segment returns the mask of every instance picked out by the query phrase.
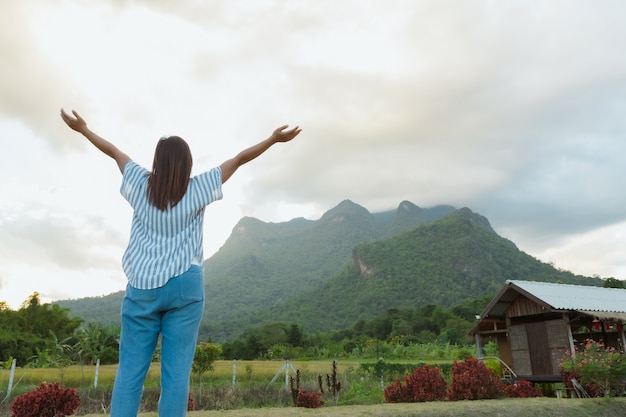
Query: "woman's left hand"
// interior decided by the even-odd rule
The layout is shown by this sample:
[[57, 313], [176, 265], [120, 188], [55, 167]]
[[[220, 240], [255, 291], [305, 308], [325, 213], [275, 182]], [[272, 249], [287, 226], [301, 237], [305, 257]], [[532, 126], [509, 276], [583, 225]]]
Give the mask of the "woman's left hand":
[[84, 133], [87, 128], [86, 121], [81, 117], [78, 114], [74, 109], [72, 112], [75, 117], [72, 117], [68, 114], [61, 108], [61, 116], [63, 120], [71, 129], [80, 133]]

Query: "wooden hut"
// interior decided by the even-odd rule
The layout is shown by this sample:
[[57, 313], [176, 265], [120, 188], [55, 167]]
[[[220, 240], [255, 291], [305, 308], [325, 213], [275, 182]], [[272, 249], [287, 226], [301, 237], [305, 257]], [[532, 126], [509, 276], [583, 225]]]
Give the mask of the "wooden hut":
[[508, 282], [491, 301], [479, 317], [479, 321], [469, 333], [475, 339], [478, 357], [482, 357], [482, 347], [489, 341], [497, 342], [500, 358], [513, 371], [516, 377], [534, 382], [556, 382], [561, 381], [559, 362], [567, 352], [573, 352], [576, 346], [588, 339], [593, 339], [625, 352], [626, 341], [623, 327], [626, 322], [626, 289], [620, 289], [514, 280]]

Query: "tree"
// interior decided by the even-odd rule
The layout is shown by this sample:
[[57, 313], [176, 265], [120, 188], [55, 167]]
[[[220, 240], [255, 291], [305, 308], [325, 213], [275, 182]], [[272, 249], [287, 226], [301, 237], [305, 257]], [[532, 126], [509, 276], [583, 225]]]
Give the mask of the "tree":
[[277, 344], [281, 344], [285, 345], [288, 341], [288, 336], [285, 323], [271, 323], [261, 326], [256, 333], [257, 334], [259, 343], [263, 346], [264, 351], [268, 351], [271, 347]]
[[462, 318], [458, 317], [453, 317], [445, 321], [446, 325], [442, 330], [437, 340], [443, 343], [464, 344], [469, 342], [467, 334], [468, 334], [473, 324]]
[[80, 328], [77, 333], [78, 341], [76, 348], [82, 364], [93, 364], [99, 359], [102, 364], [110, 364], [117, 363], [119, 351], [120, 326], [106, 326], [90, 323], [85, 327]]
[[56, 342], [51, 339], [51, 331], [55, 336], [57, 341], [70, 338], [83, 320], [67, 316], [69, 311], [56, 305], [42, 304], [39, 298], [39, 294], [35, 292], [22, 304], [19, 310], [15, 311], [9, 309], [6, 305], [0, 306], [0, 361], [6, 361], [9, 357], [13, 357], [21, 364], [26, 364], [29, 359], [42, 354], [48, 349], [54, 348]]
[[42, 304], [39, 299], [39, 295], [36, 291], [23, 303], [18, 311], [18, 316], [21, 320], [22, 331], [29, 332], [46, 339], [50, 330], [54, 331], [59, 339], [64, 339], [72, 336], [74, 332], [80, 325], [83, 320], [76, 318], [71, 318], [68, 316], [69, 310], [56, 305], [47, 304]]
[[198, 375], [200, 384], [202, 387], [202, 380], [205, 372], [213, 370], [214, 368], [213, 363], [222, 355], [222, 347], [218, 344], [207, 342], [201, 342], [196, 347], [194, 358], [192, 364], [192, 372]]
[[293, 322], [286, 331], [288, 343], [293, 347], [303, 346], [304, 338], [303, 334], [299, 327]]
[[616, 279], [617, 278], [609, 277], [611, 278], [606, 278], [603, 282], [603, 287], [606, 288], [616, 288], [623, 289], [625, 288], [624, 281]]

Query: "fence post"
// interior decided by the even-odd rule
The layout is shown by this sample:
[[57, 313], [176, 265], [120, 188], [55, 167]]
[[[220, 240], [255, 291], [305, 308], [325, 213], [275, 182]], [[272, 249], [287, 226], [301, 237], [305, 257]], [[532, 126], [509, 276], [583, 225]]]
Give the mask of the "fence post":
[[96, 362], [96, 366], [94, 380], [94, 390], [97, 389], [98, 382], [99, 368], [100, 363], [100, 359], [98, 358]]
[[297, 373], [297, 371], [290, 362], [291, 361], [287, 360], [285, 362], [278, 371], [268, 385], [266, 389], [275, 382], [278, 377], [283, 370], [285, 371], [285, 389], [289, 390], [289, 367], [295, 373]]
[[5, 400], [9, 398], [12, 390], [12, 386], [14, 378], [15, 371], [16, 365], [16, 361], [15, 357], [12, 361], [9, 380], [8, 386], [7, 393]]
[[237, 360], [235, 359], [233, 360], [232, 375], [232, 387], [234, 388], [236, 384], [236, 374]]

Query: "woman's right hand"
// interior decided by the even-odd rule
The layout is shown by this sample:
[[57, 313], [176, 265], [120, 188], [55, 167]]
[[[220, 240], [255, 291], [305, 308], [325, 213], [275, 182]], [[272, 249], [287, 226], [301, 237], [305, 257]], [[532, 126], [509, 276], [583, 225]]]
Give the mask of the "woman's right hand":
[[287, 142], [291, 140], [297, 136], [301, 131], [301, 127], [297, 126], [289, 130], [286, 130], [289, 125], [284, 125], [275, 129], [272, 134], [271, 138], [276, 142]]

